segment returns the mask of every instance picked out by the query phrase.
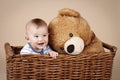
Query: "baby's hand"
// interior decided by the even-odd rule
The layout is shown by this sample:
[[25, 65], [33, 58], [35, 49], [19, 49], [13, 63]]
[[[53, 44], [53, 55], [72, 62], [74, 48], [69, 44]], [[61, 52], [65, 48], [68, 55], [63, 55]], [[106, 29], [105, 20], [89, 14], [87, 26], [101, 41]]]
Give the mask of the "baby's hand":
[[48, 53], [50, 56], [56, 59], [56, 56], [58, 56], [58, 53], [54, 51], [52, 51]]

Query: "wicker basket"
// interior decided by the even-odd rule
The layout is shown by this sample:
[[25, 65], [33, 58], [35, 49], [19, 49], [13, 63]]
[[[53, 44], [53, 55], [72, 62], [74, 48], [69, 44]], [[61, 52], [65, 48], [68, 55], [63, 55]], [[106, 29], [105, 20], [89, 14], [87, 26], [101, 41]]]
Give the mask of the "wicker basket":
[[117, 48], [113, 46], [109, 45], [105, 43], [103, 43], [103, 47], [107, 48], [110, 51], [106, 52], [97, 54], [98, 53], [87, 55], [84, 54], [75, 56], [67, 55], [62, 54], [57, 57], [57, 59], [54, 59], [50, 57], [47, 55], [36, 55], [38, 54], [30, 55], [20, 55], [19, 52], [21, 50], [22, 46], [10, 46], [10, 44], [9, 43], [5, 43], [6, 58], [7, 64], [7, 79], [10, 80], [110, 80], [111, 78], [113, 61]]

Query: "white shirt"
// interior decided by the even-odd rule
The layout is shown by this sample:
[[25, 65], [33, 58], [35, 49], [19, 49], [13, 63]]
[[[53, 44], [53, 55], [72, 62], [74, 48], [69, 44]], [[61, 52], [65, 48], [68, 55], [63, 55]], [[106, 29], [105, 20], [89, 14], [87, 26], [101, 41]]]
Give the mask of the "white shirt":
[[28, 43], [21, 49], [20, 54], [46, 54], [52, 51], [52, 49], [48, 46], [50, 45], [48, 45], [39, 52], [35, 51], [29, 43]]

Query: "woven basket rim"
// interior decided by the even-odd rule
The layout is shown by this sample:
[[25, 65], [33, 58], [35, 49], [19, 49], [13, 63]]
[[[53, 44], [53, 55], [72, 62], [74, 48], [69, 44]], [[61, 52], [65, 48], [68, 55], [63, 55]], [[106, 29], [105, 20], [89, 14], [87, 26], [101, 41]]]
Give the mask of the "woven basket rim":
[[[108, 52], [102, 52], [98, 54], [99, 53], [85, 54], [74, 55], [64, 54], [59, 54], [59, 56], [57, 57], [62, 58], [69, 56], [75, 57], [73, 56], [77, 57], [75, 56], [87, 57], [91, 57], [99, 55], [104, 55], [109, 54], [113, 56], [114, 57], [116, 53], [117, 49], [117, 47], [109, 45], [109, 44], [103, 42], [103, 47], [109, 50]], [[11, 46], [10, 43], [6, 42], [4, 46], [5, 48], [6, 56], [11, 57], [16, 55], [15, 53], [13, 52], [13, 48], [17, 48], [15, 47], [20, 48], [24, 47], [22, 46]], [[25, 55], [30, 56], [32, 55], [33, 57], [33, 54], [23, 54], [21, 55], [20, 53], [16, 54], [22, 56], [27, 56]], [[36, 55], [38, 56], [47, 57], [51, 57], [47, 55], [34, 54], [36, 57]]]

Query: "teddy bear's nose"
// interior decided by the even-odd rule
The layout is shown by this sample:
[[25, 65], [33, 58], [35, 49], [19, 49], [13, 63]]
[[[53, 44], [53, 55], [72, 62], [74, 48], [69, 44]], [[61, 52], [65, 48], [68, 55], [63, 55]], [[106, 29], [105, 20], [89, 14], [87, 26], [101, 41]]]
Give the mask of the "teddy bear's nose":
[[71, 53], [74, 51], [74, 45], [72, 44], [68, 46], [67, 49], [68, 52]]

